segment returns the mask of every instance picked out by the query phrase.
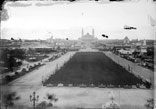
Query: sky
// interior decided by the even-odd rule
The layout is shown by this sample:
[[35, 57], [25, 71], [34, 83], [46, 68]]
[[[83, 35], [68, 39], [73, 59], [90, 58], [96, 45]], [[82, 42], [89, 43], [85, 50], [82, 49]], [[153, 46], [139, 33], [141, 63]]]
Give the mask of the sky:
[[[82, 27], [85, 33], [91, 33], [93, 27], [95, 31], [95, 36], [99, 39], [103, 39], [102, 34], [108, 35], [110, 39], [123, 39], [126, 35], [131, 39], [154, 39], [154, 27], [150, 25], [149, 21], [148, 16], [151, 16], [154, 20], [156, 17], [156, 4], [146, 0], [141, 0], [137, 2], [97, 2], [93, 1], [65, 3], [54, 3], [49, 1], [45, 2], [41, 1], [35, 1], [27, 2], [23, 1], [19, 2], [8, 2], [5, 4], [5, 8], [8, 11], [9, 19], [1, 22], [1, 38], [9, 39], [12, 37], [15, 39], [46, 39], [52, 36], [55, 38], [59, 38], [66, 39], [64, 38], [74, 39], [78, 39], [81, 35]], [[124, 25], [133, 26], [137, 28], [137, 30], [127, 30], [123, 29]]]

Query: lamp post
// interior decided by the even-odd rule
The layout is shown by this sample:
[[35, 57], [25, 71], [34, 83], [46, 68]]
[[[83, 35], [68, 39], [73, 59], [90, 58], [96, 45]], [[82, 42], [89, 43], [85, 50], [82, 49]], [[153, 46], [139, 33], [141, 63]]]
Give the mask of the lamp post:
[[110, 98], [113, 104], [114, 98], [112, 95]]
[[38, 101], [39, 97], [38, 94], [36, 97], [36, 92], [34, 90], [33, 95], [30, 95], [30, 101], [33, 102], [33, 109], [35, 109], [35, 105], [37, 104], [34, 104]]
[[44, 83], [43, 77], [42, 75], [42, 87]]
[[110, 99], [112, 102], [113, 105], [114, 98], [115, 100], [114, 93], [111, 91], [109, 95]]

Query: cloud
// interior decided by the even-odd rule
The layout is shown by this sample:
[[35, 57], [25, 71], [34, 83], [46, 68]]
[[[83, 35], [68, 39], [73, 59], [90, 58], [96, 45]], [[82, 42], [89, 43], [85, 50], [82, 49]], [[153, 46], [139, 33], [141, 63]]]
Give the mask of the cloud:
[[8, 5], [8, 6], [15, 7], [25, 7], [32, 6], [32, 4], [30, 2], [29, 4], [24, 2], [22, 3], [17, 2], [13, 2], [9, 4]]
[[8, 11], [5, 9], [4, 9], [0, 12], [1, 16], [1, 21], [5, 21], [9, 19]]
[[55, 3], [37, 3], [34, 5], [39, 6], [51, 6]]

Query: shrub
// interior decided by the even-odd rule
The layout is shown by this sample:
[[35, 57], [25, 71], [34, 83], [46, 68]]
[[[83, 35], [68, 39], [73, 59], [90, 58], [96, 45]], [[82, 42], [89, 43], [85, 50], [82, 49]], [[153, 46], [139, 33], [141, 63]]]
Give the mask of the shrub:
[[19, 72], [15, 72], [15, 75], [19, 75]]
[[5, 78], [6, 83], [7, 82], [10, 82], [12, 80], [12, 76], [7, 75]]
[[22, 72], [26, 72], [26, 69], [24, 68], [23, 67]]

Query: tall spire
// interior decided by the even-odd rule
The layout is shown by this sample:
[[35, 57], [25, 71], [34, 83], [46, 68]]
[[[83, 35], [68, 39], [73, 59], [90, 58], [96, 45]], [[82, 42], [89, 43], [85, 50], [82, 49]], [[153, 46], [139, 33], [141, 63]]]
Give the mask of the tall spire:
[[92, 35], [94, 38], [94, 29], [92, 29]]
[[144, 38], [143, 45], [144, 46], [146, 46], [146, 40]]
[[82, 27], [81, 37], [82, 36], [84, 36], [84, 31]]

